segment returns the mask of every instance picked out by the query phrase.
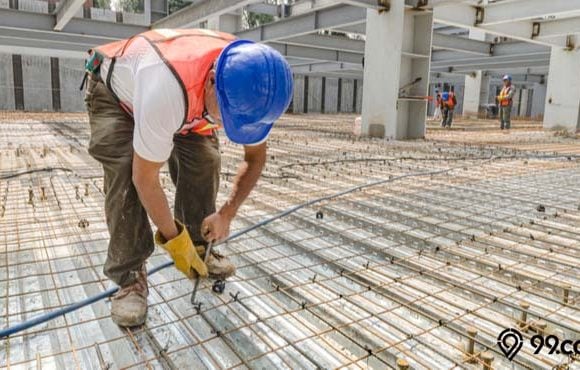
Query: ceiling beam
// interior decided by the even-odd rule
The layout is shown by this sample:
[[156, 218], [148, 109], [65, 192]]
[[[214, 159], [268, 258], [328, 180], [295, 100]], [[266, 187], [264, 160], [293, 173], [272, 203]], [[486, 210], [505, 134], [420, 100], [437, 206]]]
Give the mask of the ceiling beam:
[[335, 30], [341, 32], [358, 34], [365, 35], [366, 33], [366, 23], [360, 23], [355, 25], [347, 26], [341, 26], [333, 28]]
[[564, 16], [571, 13], [576, 12], [580, 9], [580, 0], [515, 0], [511, 1], [505, 1], [492, 3], [481, 8], [481, 18], [476, 21], [481, 26], [486, 26], [510, 23], [526, 20], [530, 20], [547, 17]]
[[[338, 36], [314, 34], [305, 35], [286, 38], [278, 41], [288, 44], [307, 46], [335, 50], [339, 50], [359, 53], [364, 54], [365, 42], [362, 40], [351, 39], [346, 37]], [[450, 50], [471, 54], [485, 56], [491, 56], [492, 44], [486, 42], [474, 40], [462, 37], [434, 33], [433, 40], [433, 47], [437, 49]]]
[[[483, 30], [488, 33], [511, 38], [522, 41], [535, 43], [547, 46], [566, 47], [566, 40], [559, 39], [555, 40], [551, 39], [546, 40], [542, 39], [537, 39], [533, 37], [533, 22], [514, 22], [502, 24], [481, 24], [482, 10], [484, 14], [488, 8], [479, 8], [468, 4], [456, 3], [433, 8], [434, 18], [436, 22], [454, 26], [473, 29], [474, 28]], [[573, 3], [580, 0], [569, 0]], [[515, 3], [522, 4], [519, 1]]]
[[298, 36], [283, 39], [280, 41], [286, 44], [307, 46], [325, 49], [346, 51], [364, 54], [365, 42], [361, 40], [350, 39], [346, 37], [315, 34], [310, 34], [306, 35]]
[[453, 50], [473, 54], [485, 56], [487, 55], [491, 55], [492, 49], [492, 45], [486, 42], [457, 36], [447, 35], [433, 32], [433, 39], [432, 43], [434, 48], [448, 50]]
[[496, 61], [488, 63], [480, 62], [477, 64], [472, 64], [453, 66], [446, 65], [440, 66], [431, 66], [431, 71], [438, 72], [475, 72], [480, 70], [493, 71], [504, 71], [511, 68], [518, 68], [524, 66], [528, 68], [533, 67], [545, 67], [549, 66], [549, 60], [529, 60], [524, 63], [520, 61], [515, 60], [513, 61], [508, 61], [500, 62]]
[[56, 23], [53, 29], [57, 31], [62, 31], [66, 25], [81, 8], [85, 0], [61, 0], [58, 7], [55, 11]]
[[576, 34], [580, 34], [580, 17], [571, 18], [554, 21], [550, 21], [538, 23], [533, 26], [538, 28], [533, 30], [533, 38], [547, 38], [559, 36], [564, 36]]
[[290, 45], [277, 42], [267, 42], [267, 44], [277, 50], [283, 55], [287, 57], [308, 59], [312, 59], [321, 61], [338, 62], [350, 63], [362, 65], [362, 61], [363, 55], [359, 53], [354, 53], [350, 52], [326, 49], [295, 45]]
[[366, 21], [366, 9], [358, 7], [346, 6], [343, 5], [315, 10], [307, 13], [282, 19], [278, 21], [266, 24], [236, 33], [239, 38], [252, 40], [258, 42], [279, 40], [290, 37], [309, 34], [319, 30], [327, 29], [363, 23]]
[[372, 9], [386, 11], [390, 8], [390, 0], [340, 0], [340, 2], [346, 4], [354, 6], [358, 6], [367, 8]]
[[58, 43], [43, 41], [41, 42], [28, 39], [18, 39], [2, 36], [0, 38], [0, 53], [41, 56], [64, 58], [85, 59], [87, 56], [88, 47], [80, 47], [79, 45]]
[[247, 6], [246, 11], [259, 14], [263, 14], [280, 17], [281, 13], [281, 5], [262, 3], [257, 3], [255, 4], [251, 4]]
[[[139, 33], [146, 31], [148, 27], [120, 23], [110, 22], [81, 18], [73, 18], [63, 27], [62, 32], [80, 37], [86, 35], [91, 35], [91, 37], [99, 37], [115, 39], [127, 38]], [[56, 37], [59, 34], [54, 31], [55, 20], [53, 14], [38, 13], [16, 10], [12, 9], [0, 8], [0, 28], [13, 29], [19, 29], [23, 31], [29, 31], [44, 32]]]
[[237, 1], [227, 0], [203, 0], [187, 6], [156, 22], [150, 28], [185, 28], [193, 26], [196, 24], [217, 16], [233, 12], [240, 8], [253, 4], [261, 2], [261, 0], [241, 0]]
[[322, 72], [333, 72], [342, 71], [357, 72], [362, 73], [362, 66], [355, 64], [326, 62], [328, 63], [316, 63], [304, 65], [297, 66], [293, 66], [294, 73], [299, 73]]
[[531, 61], [544, 61], [548, 66], [550, 58], [550, 53], [543, 53], [541, 54], [519, 54], [504, 56], [498, 56], [483, 58], [473, 58], [451, 59], [441, 59], [432, 61], [431, 65], [435, 67], [443, 67], [472, 66], [498, 64], [502, 64], [512, 62], [522, 63], [522, 66]]

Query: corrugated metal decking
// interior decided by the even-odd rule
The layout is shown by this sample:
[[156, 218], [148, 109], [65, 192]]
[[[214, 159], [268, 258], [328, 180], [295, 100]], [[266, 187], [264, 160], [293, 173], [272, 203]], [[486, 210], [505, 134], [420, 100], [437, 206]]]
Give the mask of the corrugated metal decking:
[[[120, 329], [109, 319], [108, 302], [103, 301], [2, 341], [0, 365], [7, 368], [267, 368], [396, 368], [397, 359], [404, 359], [413, 368], [482, 368], [482, 357], [468, 357], [470, 330], [476, 329], [474, 353], [491, 352], [494, 368], [550, 368], [569, 361], [564, 355], [534, 355], [526, 345], [511, 364], [495, 347], [497, 335], [505, 328], [518, 326], [525, 310], [530, 327], [573, 340], [580, 331], [580, 165], [578, 158], [545, 158], [545, 154], [580, 154], [576, 140], [538, 131], [537, 124], [519, 123], [509, 136], [480, 126], [477, 131], [430, 131], [429, 141], [390, 142], [374, 139], [356, 139], [348, 134], [353, 116], [286, 116], [272, 133], [267, 169], [258, 187], [240, 211], [233, 228], [240, 229], [298, 203], [382, 178], [454, 167], [448, 174], [410, 178], [373, 187], [304, 210], [249, 233], [219, 249], [234, 260], [239, 270], [222, 295], [213, 294], [207, 281], [198, 294], [203, 304], [199, 315], [188, 301], [193, 285], [171, 267], [150, 278], [149, 315], [146, 326], [130, 330]], [[61, 167], [71, 171], [36, 172], [0, 181], [0, 318], [4, 327], [100, 292], [111, 285], [102, 273], [108, 238], [102, 207], [103, 193], [100, 167], [87, 155], [88, 125], [84, 116], [23, 115], [0, 118], [0, 177], [24, 170]], [[222, 202], [227, 192], [240, 155], [240, 146], [223, 144]], [[169, 260], [159, 249], [149, 261], [149, 268]], [[164, 174], [164, 185], [170, 195], [173, 190], [168, 174]]]

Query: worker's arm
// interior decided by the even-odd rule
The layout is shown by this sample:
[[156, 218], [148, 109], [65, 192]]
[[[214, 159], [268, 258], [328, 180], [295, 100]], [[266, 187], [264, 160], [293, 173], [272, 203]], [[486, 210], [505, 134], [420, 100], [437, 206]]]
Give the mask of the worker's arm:
[[512, 86], [509, 90], [507, 97], [507, 99], [512, 100], [515, 93], [515, 88]]
[[207, 241], [217, 241], [225, 239], [229, 234], [230, 225], [231, 221], [235, 216], [239, 208], [254, 187], [261, 174], [266, 161], [266, 142], [255, 146], [244, 146], [244, 159], [239, 168], [235, 178], [232, 191], [228, 199], [219, 211], [207, 217], [202, 224], [202, 234]]
[[169, 207], [167, 199], [159, 180], [159, 173], [163, 163], [149, 161], [141, 157], [134, 152], [132, 170], [132, 179], [141, 201], [147, 213], [162, 235], [166, 240], [170, 240], [174, 238], [179, 234]]

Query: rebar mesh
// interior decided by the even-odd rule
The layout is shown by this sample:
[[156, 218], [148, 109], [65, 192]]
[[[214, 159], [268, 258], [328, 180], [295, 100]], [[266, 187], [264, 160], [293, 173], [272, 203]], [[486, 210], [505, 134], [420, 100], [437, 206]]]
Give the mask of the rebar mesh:
[[[580, 330], [580, 207], [580, 170], [577, 140], [537, 131], [537, 124], [521, 123], [509, 136], [486, 128], [475, 131], [432, 131], [428, 141], [391, 142], [375, 139], [359, 139], [349, 135], [353, 116], [334, 116], [286, 116], [271, 134], [268, 166], [261, 181], [234, 221], [234, 229], [241, 229], [296, 204], [381, 179], [394, 180], [308, 207], [219, 247], [239, 268], [222, 295], [212, 293], [210, 282], [203, 282], [198, 298], [203, 302], [199, 314], [189, 302], [192, 284], [172, 267], [150, 277], [149, 316], [145, 326], [129, 330], [117, 327], [110, 319], [106, 300], [3, 340], [0, 350], [0, 366], [15, 369], [39, 366], [43, 368], [396, 368], [397, 359], [405, 359], [414, 369], [482, 368], [481, 352], [494, 354], [493, 368], [550, 368], [569, 361], [564, 355], [533, 354], [527, 347], [510, 363], [494, 344], [502, 329], [526, 325], [528, 336], [545, 322], [545, 331], [563, 338], [576, 338]], [[90, 129], [84, 116], [26, 115], [2, 114], [0, 130], [0, 319], [5, 327], [98, 293], [112, 285], [102, 274], [108, 239], [103, 210], [103, 193], [100, 167], [85, 153]], [[242, 148], [222, 141], [222, 184], [218, 203], [226, 199]], [[169, 260], [159, 249], [148, 262], [148, 269]], [[466, 350], [471, 326], [477, 330], [474, 355]], [[174, 187], [165, 171], [162, 183], [172, 199]], [[526, 323], [521, 323], [522, 302], [530, 303]], [[426, 173], [435, 170], [447, 170], [434, 176]]]

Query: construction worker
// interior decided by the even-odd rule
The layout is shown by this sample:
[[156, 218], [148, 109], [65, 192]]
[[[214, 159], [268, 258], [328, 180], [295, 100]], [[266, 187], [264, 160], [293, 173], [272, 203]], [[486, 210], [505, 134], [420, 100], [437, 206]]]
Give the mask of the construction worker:
[[500, 129], [510, 129], [511, 125], [511, 112], [513, 104], [513, 97], [515, 92], [515, 88], [512, 84], [512, 77], [509, 75], [505, 75], [502, 80], [504, 85], [497, 99], [499, 107]]
[[443, 119], [442, 122], [442, 127], [451, 127], [454, 113], [454, 109], [457, 103], [454, 91], [452, 90], [448, 92], [444, 91], [442, 95], [442, 103], [441, 101]]
[[434, 114], [432, 119], [435, 120], [441, 119], [441, 113], [442, 97], [440, 92], [437, 88], [435, 91], [435, 107]]
[[[142, 325], [146, 318], [148, 293], [145, 262], [154, 250], [154, 241], [168, 252], [174, 261], [176, 268], [190, 278], [209, 276], [218, 279], [225, 279], [235, 272], [235, 266], [224, 256], [212, 252], [206, 265], [202, 260], [207, 243], [222, 240], [229, 235], [230, 224], [240, 206], [256, 184], [266, 160], [266, 141], [274, 122], [288, 107], [292, 92], [292, 76], [290, 67], [280, 54], [266, 45], [235, 39], [233, 35], [205, 30], [151, 30], [128, 39], [93, 48], [87, 66], [89, 80], [85, 99], [91, 128], [89, 153], [104, 166], [105, 211], [110, 240], [103, 272], [121, 288], [112, 298], [111, 315], [114, 322], [122, 326]], [[244, 155], [228, 199], [216, 213], [215, 204], [220, 174], [220, 155], [216, 131], [221, 125], [229, 141], [244, 145]], [[160, 173], [165, 162], [176, 189], [173, 215], [160, 181]], [[158, 229], [153, 236], [149, 218]]]

